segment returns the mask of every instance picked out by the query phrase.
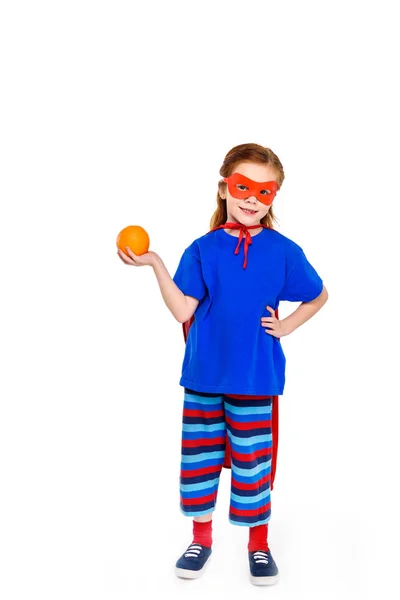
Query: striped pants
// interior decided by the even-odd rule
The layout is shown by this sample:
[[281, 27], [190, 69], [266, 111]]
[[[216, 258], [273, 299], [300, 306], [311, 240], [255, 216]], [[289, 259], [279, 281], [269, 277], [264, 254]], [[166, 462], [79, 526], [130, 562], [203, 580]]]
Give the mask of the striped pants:
[[227, 434], [231, 448], [231, 480], [229, 520], [232, 524], [252, 527], [269, 522], [271, 510], [270, 492], [272, 445], [271, 417], [272, 413], [272, 396], [267, 396], [255, 399], [240, 399], [224, 394], [201, 393], [185, 388], [184, 395], [180, 484], [180, 507], [183, 514], [194, 517], [206, 514], [215, 510], [220, 475], [224, 461]]

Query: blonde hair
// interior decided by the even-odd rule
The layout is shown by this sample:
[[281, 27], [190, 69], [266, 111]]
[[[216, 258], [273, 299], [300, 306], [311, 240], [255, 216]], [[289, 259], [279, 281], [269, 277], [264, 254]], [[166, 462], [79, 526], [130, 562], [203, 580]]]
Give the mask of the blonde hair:
[[[259, 164], [267, 164], [274, 168], [276, 172], [276, 177], [279, 191], [285, 177], [283, 167], [277, 155], [270, 149], [254, 143], [248, 143], [235, 146], [226, 154], [223, 164], [219, 172], [222, 177], [228, 177], [234, 172], [237, 165], [243, 161], [250, 161]], [[218, 182], [217, 207], [210, 221], [210, 230], [219, 226], [227, 221], [227, 207], [226, 200], [221, 197], [220, 191], [226, 194], [227, 183], [221, 180]], [[277, 217], [274, 215], [272, 205], [268, 212], [260, 222], [268, 227], [273, 228], [273, 224], [278, 221]]]

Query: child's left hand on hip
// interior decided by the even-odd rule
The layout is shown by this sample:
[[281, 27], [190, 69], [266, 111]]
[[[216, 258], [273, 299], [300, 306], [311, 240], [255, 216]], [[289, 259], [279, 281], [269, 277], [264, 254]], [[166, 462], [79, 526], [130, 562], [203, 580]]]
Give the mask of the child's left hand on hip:
[[288, 335], [290, 332], [287, 327], [284, 320], [280, 320], [276, 318], [275, 314], [275, 310], [269, 306], [267, 306], [268, 311], [271, 313], [271, 317], [261, 317], [261, 325], [265, 328], [265, 332], [278, 338]]

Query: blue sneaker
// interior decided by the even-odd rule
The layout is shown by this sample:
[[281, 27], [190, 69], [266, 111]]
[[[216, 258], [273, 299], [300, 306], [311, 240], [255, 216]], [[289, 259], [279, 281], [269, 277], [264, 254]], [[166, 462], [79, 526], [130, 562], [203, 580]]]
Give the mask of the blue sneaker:
[[253, 585], [271, 585], [277, 583], [279, 579], [279, 572], [276, 564], [271, 554], [270, 550], [266, 551], [259, 550], [259, 551], [248, 552], [250, 568], [250, 580]]
[[196, 543], [192, 543], [182, 555], [176, 563], [175, 570], [176, 576], [187, 579], [194, 579], [200, 577], [204, 571], [204, 568], [210, 559], [212, 550], [211, 547], [206, 547]]

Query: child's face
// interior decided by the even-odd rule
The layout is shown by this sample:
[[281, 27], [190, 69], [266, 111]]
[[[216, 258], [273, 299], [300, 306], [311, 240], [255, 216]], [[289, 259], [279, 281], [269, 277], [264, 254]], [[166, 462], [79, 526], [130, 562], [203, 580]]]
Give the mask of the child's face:
[[[231, 195], [229, 191], [228, 184], [225, 184], [225, 193], [221, 192], [221, 197], [225, 197], [227, 204], [227, 222], [238, 222], [247, 226], [259, 224], [261, 220], [268, 212], [273, 203], [268, 205], [263, 202], [259, 201], [255, 195], [242, 198], [237, 198]], [[266, 182], [277, 181], [277, 173], [270, 165], [266, 165], [249, 162], [241, 162], [236, 167], [234, 171], [256, 182]], [[245, 191], [246, 186], [238, 184], [238, 191]], [[255, 213], [246, 213], [243, 208], [249, 209]]]

